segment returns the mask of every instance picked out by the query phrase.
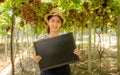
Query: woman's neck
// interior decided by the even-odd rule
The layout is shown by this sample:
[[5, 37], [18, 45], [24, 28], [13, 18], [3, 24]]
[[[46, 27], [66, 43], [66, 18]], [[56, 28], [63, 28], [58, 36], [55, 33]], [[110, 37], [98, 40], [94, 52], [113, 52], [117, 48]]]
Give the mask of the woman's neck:
[[49, 35], [51, 37], [58, 36], [59, 32], [50, 32]]

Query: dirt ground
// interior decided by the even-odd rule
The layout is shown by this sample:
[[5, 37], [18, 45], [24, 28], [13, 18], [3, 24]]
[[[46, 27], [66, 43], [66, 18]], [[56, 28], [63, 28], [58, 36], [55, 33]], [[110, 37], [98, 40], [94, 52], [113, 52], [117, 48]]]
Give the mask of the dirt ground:
[[[92, 73], [91, 75], [120, 75], [120, 72], [118, 71], [117, 70], [117, 62], [116, 55], [117, 57], [116, 48], [114, 47], [110, 47], [112, 48], [106, 49], [105, 53], [104, 53], [102, 58], [101, 69], [100, 69], [99, 65], [100, 63], [96, 59], [98, 58], [93, 55], [97, 55], [96, 52], [93, 52], [92, 59], [92, 65], [91, 63], [92, 69]], [[38, 75], [40, 74], [40, 70], [38, 66], [39, 65], [35, 63], [34, 60], [34, 54], [35, 56], [34, 48], [32, 47], [28, 48], [24, 48], [24, 49], [21, 53], [21, 51], [16, 54], [16, 58], [21, 57], [21, 58], [18, 59], [15, 63], [15, 75]], [[81, 53], [80, 61], [73, 64], [71, 64], [71, 67], [72, 75], [89, 75], [91, 74], [88, 71], [88, 63], [87, 65], [88, 60], [87, 60], [88, 58], [86, 49], [84, 48], [85, 49], [81, 50], [80, 49]], [[6, 57], [3, 56], [5, 56], [4, 45], [0, 45], [0, 58], [1, 56], [0, 63], [0, 72], [2, 72], [4, 69], [10, 65], [10, 57], [8, 56], [10, 56], [9, 52], [10, 52], [9, 50]], [[9, 72], [7, 72], [9, 73], [5, 75], [11, 75], [11, 71]], [[22, 52], [22, 57], [20, 55]], [[3, 74], [0, 74], [1, 75]]]

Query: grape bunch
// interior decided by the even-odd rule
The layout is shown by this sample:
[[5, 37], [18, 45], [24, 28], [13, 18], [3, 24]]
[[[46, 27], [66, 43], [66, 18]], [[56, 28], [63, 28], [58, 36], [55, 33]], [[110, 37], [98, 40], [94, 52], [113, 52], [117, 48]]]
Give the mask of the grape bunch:
[[28, 23], [32, 23], [33, 24], [36, 20], [36, 13], [33, 8], [33, 7], [26, 3], [22, 3], [21, 8], [20, 6], [21, 16], [22, 20], [23, 19]]
[[41, 8], [43, 4], [42, 4], [41, 0], [33, 0], [32, 3], [33, 6], [40, 9]]
[[4, 0], [0, 0], [0, 3], [4, 2]]

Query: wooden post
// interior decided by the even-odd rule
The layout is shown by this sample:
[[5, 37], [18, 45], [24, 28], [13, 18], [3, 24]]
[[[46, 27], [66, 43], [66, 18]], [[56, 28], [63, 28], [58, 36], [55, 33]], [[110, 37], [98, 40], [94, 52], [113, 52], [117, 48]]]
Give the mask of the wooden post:
[[14, 41], [13, 43], [14, 36], [14, 32], [15, 20], [15, 15], [14, 11], [15, 9], [15, 5], [13, 5], [12, 14], [12, 22], [11, 31], [11, 35], [10, 48], [11, 59], [12, 69], [12, 75], [14, 75], [14, 71], [15, 73], [14, 68], [14, 55], [13, 52], [14, 54], [13, 49], [14, 51], [13, 45]]
[[118, 63], [117, 61], [118, 67], [118, 72], [120, 72], [120, 17], [119, 15], [117, 22], [117, 55]]
[[5, 40], [5, 61], [7, 61], [7, 56], [8, 44], [8, 37], [6, 33]]
[[91, 75], [92, 71], [91, 73], [91, 35], [92, 23], [92, 15], [90, 18], [90, 22], [88, 27], [89, 29], [89, 42], [88, 55], [88, 71], [90, 74]]

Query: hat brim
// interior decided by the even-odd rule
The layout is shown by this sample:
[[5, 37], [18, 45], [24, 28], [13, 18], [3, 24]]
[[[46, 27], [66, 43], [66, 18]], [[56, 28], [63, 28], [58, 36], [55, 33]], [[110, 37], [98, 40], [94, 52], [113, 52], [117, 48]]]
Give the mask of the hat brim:
[[63, 16], [64, 15], [58, 14], [46, 14], [44, 17], [45, 22], [48, 22], [48, 18], [49, 16], [53, 16], [57, 15], [57, 16], [61, 17], [61, 18], [63, 21], [63, 25], [64, 25], [66, 20], [65, 19]]

